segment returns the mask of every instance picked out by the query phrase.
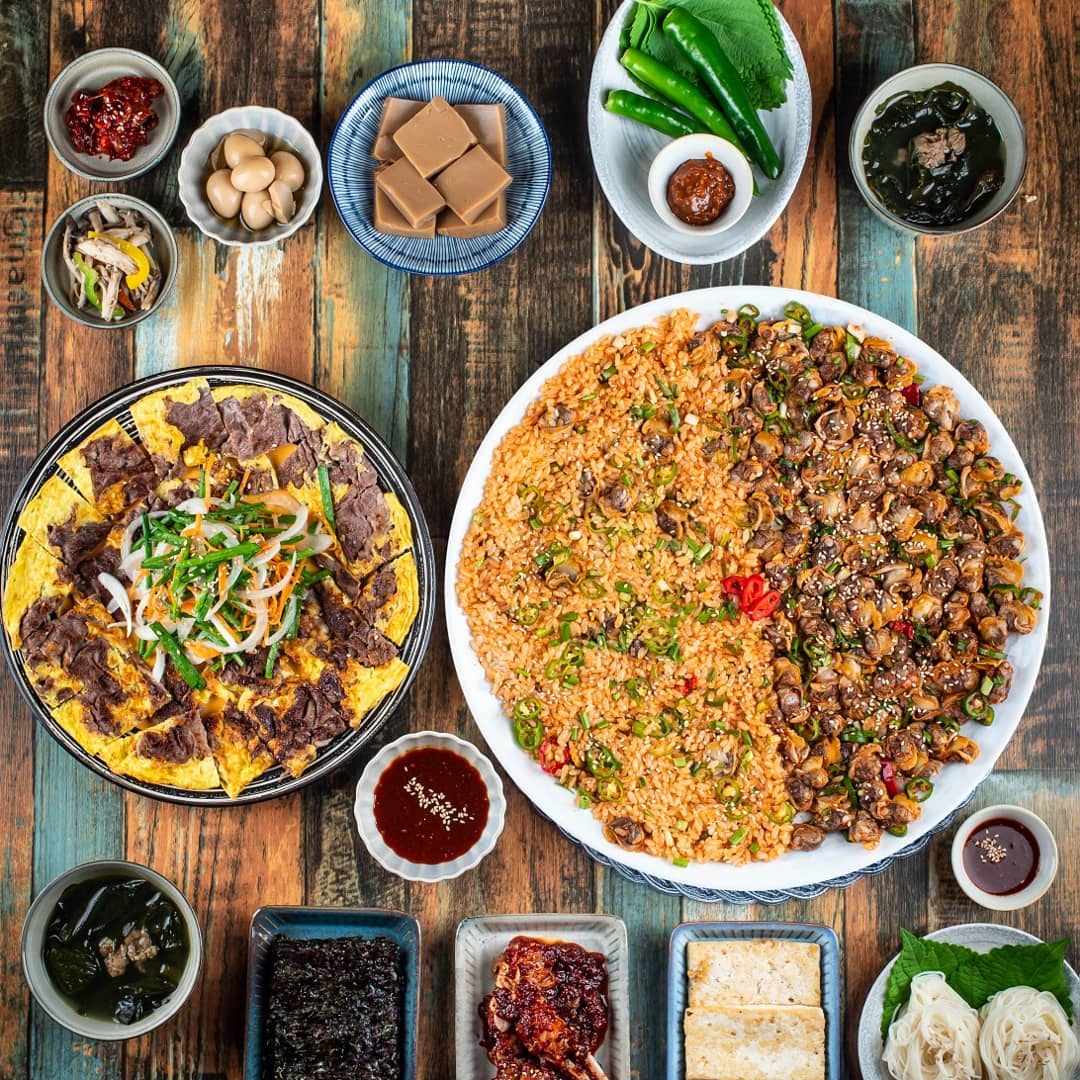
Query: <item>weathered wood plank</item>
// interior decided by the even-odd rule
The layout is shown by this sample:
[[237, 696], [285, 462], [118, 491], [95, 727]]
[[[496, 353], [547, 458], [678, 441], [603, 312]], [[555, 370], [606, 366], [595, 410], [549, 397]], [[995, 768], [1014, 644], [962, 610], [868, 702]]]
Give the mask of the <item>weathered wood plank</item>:
[[[591, 52], [592, 12], [587, 7], [544, 0], [526, 5], [500, 0], [468, 4], [458, 1], [414, 8], [413, 56], [461, 55], [497, 69], [519, 86], [537, 109], [551, 138], [556, 167], [547, 210], [517, 254], [481, 274], [446, 280], [412, 281], [409, 461], [434, 533], [444, 538], [464, 471], [487, 427], [525, 375], [590, 321], [589, 165], [581, 138], [581, 110]], [[508, 816], [502, 843], [477, 872], [435, 889], [410, 887], [407, 895], [413, 910], [421, 916], [428, 942], [424, 963], [435, 985], [450, 988], [453, 932], [460, 917], [490, 911], [595, 910], [592, 881], [585, 855], [561, 840], [514, 789], [508, 789]], [[454, 728], [477, 739], [452, 671], [444, 629], [439, 625], [413, 701], [413, 727]], [[433, 995], [423, 1003], [424, 1077], [437, 1080], [452, 1074], [452, 1034], [445, 1015], [445, 995]]]
[[[167, 1027], [127, 1048], [126, 1069], [131, 1076], [238, 1077], [242, 1071], [243, 1007], [248, 928], [252, 912], [260, 905], [302, 903], [304, 896], [302, 797], [295, 796], [233, 811], [200, 811], [128, 797], [128, 849], [130, 858], [154, 866], [179, 884], [202, 918], [207, 958], [199, 985], [186, 1009]], [[311, 382], [314, 356], [315, 225], [311, 222], [284, 243], [258, 248], [221, 248], [188, 225], [178, 231], [181, 270], [175, 294], [159, 315], [140, 326], [136, 338], [138, 375], [187, 364], [229, 362], [275, 370]], [[233, 8], [205, 1], [172, 8], [158, 35], [158, 48], [191, 104], [184, 124], [187, 131], [218, 110], [246, 102], [279, 107], [315, 130], [319, 62], [318, 5], [312, 1], [282, 9], [251, 4]], [[171, 206], [174, 221], [183, 215], [176, 206], [173, 169], [162, 169], [150, 191]]]
[[0, 182], [8, 183], [23, 182], [38, 187], [41, 182], [47, 151], [41, 112], [48, 76], [48, 46], [49, 14], [48, 5], [29, 0], [18, 0], [0, 6], [0, 145], [5, 149], [0, 161]]
[[970, 10], [945, 0], [920, 0], [919, 56], [969, 65], [997, 82], [1013, 99], [1027, 127], [1029, 163], [1021, 195], [999, 219], [969, 234], [920, 243], [920, 330], [975, 383], [1010, 431], [1029, 469], [1051, 536], [1053, 595], [1047, 652], [1040, 680], [1024, 721], [1002, 760], [1003, 767], [1080, 768], [1080, 751], [1075, 740], [1060, 739], [1061, 724], [1080, 709], [1071, 634], [1080, 588], [1063, 538], [1075, 532], [1080, 515], [1076, 481], [1080, 425], [1080, 374], [1068, 343], [1080, 340], [1080, 320], [1070, 283], [1080, 254], [1080, 214], [1067, 182], [1080, 164], [1080, 144], [1066, 136], [1080, 103], [1074, 65], [1061, 59], [1075, 52], [1076, 8], [1066, 3], [1021, 3], [1004, 12], [989, 4]]
[[[0, 189], [0, 352], [4, 356], [8, 389], [0, 432], [0, 503], [6, 506], [34, 457], [38, 440], [38, 398], [41, 318], [36, 255], [42, 241], [42, 191]], [[0, 681], [0, 758], [8, 763], [8, 775], [0, 795], [0, 997], [0, 1075], [14, 1075], [26, 1066], [28, 995], [22, 977], [20, 957], [21, 920], [32, 896], [32, 839], [34, 824], [33, 746], [36, 721], [19, 696], [10, 677]]]

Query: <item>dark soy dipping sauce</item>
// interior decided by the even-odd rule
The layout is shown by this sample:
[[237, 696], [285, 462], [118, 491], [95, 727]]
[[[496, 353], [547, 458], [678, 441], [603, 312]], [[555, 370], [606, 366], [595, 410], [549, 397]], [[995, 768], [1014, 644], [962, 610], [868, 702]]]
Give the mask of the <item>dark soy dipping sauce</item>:
[[188, 959], [190, 946], [186, 925], [175, 904], [152, 883], [145, 879], [110, 876], [75, 883], [64, 890], [49, 919], [42, 957], [51, 981], [81, 1015], [130, 1025], [161, 1006], [176, 989]]
[[881, 105], [864, 141], [862, 158], [868, 184], [884, 207], [906, 222], [926, 226], [957, 225], [971, 216], [1003, 185], [1006, 148], [993, 120], [962, 87], [946, 82], [927, 90], [903, 92]]
[[393, 760], [380, 775], [374, 793], [374, 817], [377, 828], [389, 847], [403, 858], [416, 863], [437, 864], [456, 859], [473, 847], [483, 833], [488, 819], [489, 801], [486, 787], [477, 769], [462, 756], [450, 750], [429, 747], [412, 750]]
[[1005, 818], [995, 818], [982, 823], [968, 835], [963, 848], [963, 866], [976, 887], [989, 894], [999, 896], [1011, 895], [1021, 891], [1031, 884], [1038, 871], [1040, 854], [1037, 840], [1028, 828], [1016, 820]]

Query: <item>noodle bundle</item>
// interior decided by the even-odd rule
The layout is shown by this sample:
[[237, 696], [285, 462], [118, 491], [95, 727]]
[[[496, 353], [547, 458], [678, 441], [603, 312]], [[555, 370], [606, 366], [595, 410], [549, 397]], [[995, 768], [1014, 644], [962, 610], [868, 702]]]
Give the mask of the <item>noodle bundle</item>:
[[1080, 1046], [1063, 1009], [1053, 994], [1024, 986], [1017, 986], [997, 993], [985, 1004], [980, 1012], [982, 1026], [979, 1038], [979, 1050], [988, 1080], [1070, 1080], [1080, 1060]]
[[950, 987], [941, 972], [923, 972], [912, 978], [909, 1001], [890, 1026], [882, 1058], [894, 1080], [979, 1080], [981, 1073], [979, 1058], [979, 1014]]

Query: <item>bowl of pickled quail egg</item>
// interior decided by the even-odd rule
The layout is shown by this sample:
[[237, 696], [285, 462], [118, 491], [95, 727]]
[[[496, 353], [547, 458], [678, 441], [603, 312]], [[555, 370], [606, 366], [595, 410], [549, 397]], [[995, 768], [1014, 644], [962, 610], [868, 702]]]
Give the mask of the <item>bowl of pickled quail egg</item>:
[[313, 137], [297, 120], [275, 109], [255, 106], [231, 108], [212, 117], [193, 133], [181, 156], [178, 180], [180, 198], [192, 222], [205, 234], [226, 245], [243, 246], [275, 243], [291, 235], [309, 219], [319, 199], [323, 180], [321, 157]]

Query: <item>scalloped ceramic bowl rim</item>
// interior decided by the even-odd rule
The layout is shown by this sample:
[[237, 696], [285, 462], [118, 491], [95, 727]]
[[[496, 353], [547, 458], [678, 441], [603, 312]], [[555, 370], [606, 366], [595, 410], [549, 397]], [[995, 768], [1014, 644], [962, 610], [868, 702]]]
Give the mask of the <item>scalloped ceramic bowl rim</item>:
[[[120, 330], [129, 328], [155, 314], [167, 298], [177, 279], [179, 267], [179, 251], [174, 231], [161, 213], [147, 202], [128, 193], [117, 191], [107, 191], [87, 196], [75, 202], [56, 217], [50, 226], [41, 248], [40, 265], [41, 279], [50, 301], [66, 316], [76, 322], [93, 330]], [[135, 208], [145, 216], [151, 228], [154, 245], [163, 244], [168, 251], [171, 265], [157, 296], [149, 308], [114, 322], [106, 322], [99, 318], [92, 318], [74, 306], [60, 290], [50, 267], [52, 247], [61, 241], [65, 218], [78, 216], [101, 200], [113, 202], [121, 209]], [[161, 253], [155, 249], [156, 260], [161, 264]]]
[[[617, 314], [576, 337], [540, 366], [508, 401], [485, 434], [463, 480], [450, 527], [444, 562], [444, 609], [453, 662], [466, 703], [492, 755], [539, 812], [594, 855], [601, 855], [629, 876], [639, 875], [662, 889], [710, 892], [715, 899], [764, 893], [819, 892], [884, 868], [893, 858], [913, 853], [933, 832], [943, 828], [987, 776], [1022, 721], [1041, 666], [1052, 608], [1051, 578], [1046, 534], [1037, 494], [1025, 464], [1002, 421], [961, 371], [926, 342], [884, 317], [848, 301], [796, 289], [741, 285], [711, 287], [660, 298]], [[474, 650], [469, 622], [456, 594], [458, 561], [469, 522], [481, 499], [496, 448], [539, 396], [544, 384], [570, 361], [606, 335], [615, 335], [646, 324], [679, 308], [689, 308], [706, 324], [746, 303], [753, 303], [767, 316], [777, 316], [789, 300], [802, 303], [823, 321], [861, 324], [868, 332], [891, 341], [899, 353], [912, 358], [931, 382], [944, 382], [955, 391], [966, 414], [986, 424], [995, 455], [1024, 482], [1019, 521], [1026, 534], [1030, 584], [1045, 593], [1038, 624], [1031, 636], [1010, 638], [1009, 651], [1017, 670], [1012, 693], [997, 709], [997, 722], [975, 735], [982, 752], [976, 761], [938, 777], [938, 796], [924, 805], [924, 813], [902, 839], [886, 835], [871, 852], [833, 836], [811, 857], [791, 850], [772, 860], [738, 866], [725, 863], [692, 863], [683, 868], [647, 852], [626, 851], [605, 838], [599, 821], [586, 811], [576, 809], [572, 793], [552, 787], [549, 776], [513, 742], [509, 721]]]
[[[224, 245], [235, 247], [267, 246], [285, 240], [299, 230], [311, 217], [320, 201], [324, 179], [321, 153], [314, 137], [298, 119], [274, 107], [255, 105], [231, 106], [209, 117], [192, 132], [181, 154], [177, 178], [178, 194], [189, 219], [203, 234]], [[265, 132], [266, 120], [271, 118], [295, 134], [278, 136], [301, 160], [305, 169], [305, 181], [294, 217], [285, 225], [278, 224], [240, 238], [231, 231], [234, 227], [217, 216], [200, 193], [209, 174], [208, 165], [210, 154], [223, 136], [237, 130], [248, 129]]]
[[[1059, 864], [1059, 852], [1055, 837], [1046, 822], [1030, 809], [1013, 804], [994, 804], [971, 814], [961, 822], [954, 836], [950, 851], [951, 867], [958, 884], [968, 898], [987, 910], [1002, 912], [1020, 910], [1037, 901], [1050, 889], [1057, 875]], [[963, 850], [966, 840], [977, 827], [994, 818], [1013, 818], [1031, 831], [1039, 847], [1038, 869], [1032, 882], [1025, 888], [1009, 895], [994, 895], [979, 888], [971, 878], [963, 864]]]
[[[357, 783], [354, 805], [354, 816], [359, 834], [371, 856], [388, 871], [406, 880], [431, 883], [455, 878], [474, 868], [494, 849], [505, 825], [506, 800], [502, 782], [490, 760], [472, 743], [450, 733], [429, 730], [407, 734], [384, 746], [367, 764]], [[408, 751], [426, 747], [437, 747], [454, 751], [467, 760], [479, 772], [487, 790], [489, 801], [488, 820], [481, 837], [470, 849], [456, 859], [438, 864], [422, 864], [406, 859], [394, 852], [384, 840], [375, 824], [373, 809], [375, 788], [381, 775], [392, 761]]]
[[[716, 135], [704, 133], [695, 133], [677, 138], [660, 149], [654, 158], [649, 172], [648, 187], [651, 203], [656, 214], [667, 227], [684, 234], [694, 236], [717, 235], [735, 226], [749, 209], [753, 196], [753, 173], [747, 159], [733, 143]], [[671, 211], [667, 203], [666, 189], [669, 178], [682, 164], [700, 157], [702, 153], [708, 154], [728, 170], [735, 185], [735, 194], [716, 220], [706, 225], [691, 225], [684, 222]]]
[[[54, 877], [36, 896], [27, 911], [21, 933], [21, 952], [24, 977], [35, 1001], [52, 1020], [67, 1030], [85, 1038], [109, 1042], [118, 1042], [140, 1037], [158, 1028], [178, 1013], [186, 1003], [199, 979], [203, 958], [202, 930], [193, 908], [182, 892], [169, 878], [146, 866], [126, 860], [104, 859], [81, 863]], [[40, 952], [45, 930], [53, 908], [67, 886], [111, 873], [129, 874], [149, 881], [165, 892], [183, 917], [189, 938], [189, 956], [176, 990], [164, 1005], [131, 1025], [123, 1025], [81, 1016], [52, 985], [42, 961], [30, 961], [31, 949]]]
[[[172, 76], [160, 61], [142, 51], [120, 46], [106, 46], [82, 54], [63, 67], [50, 83], [43, 107], [43, 126], [48, 144], [54, 155], [69, 171], [91, 181], [109, 184], [126, 182], [144, 174], [159, 165], [171, 149], [179, 130], [182, 107], [180, 96]], [[136, 162], [139, 154], [151, 148], [158, 139], [154, 137], [134, 155], [129, 164], [131, 168], [105, 175], [83, 166], [82, 161], [93, 162], [102, 155], [84, 155], [60, 145], [54, 136], [48, 119], [50, 112], [59, 107], [62, 117], [66, 110], [67, 103], [56, 104], [61, 84], [76, 70], [83, 68], [92, 69], [96, 63], [109, 62], [113, 56], [118, 60], [124, 57], [135, 57], [154, 70], [163, 87], [172, 114], [170, 127], [154, 129], [168, 136], [161, 140], [157, 150], [144, 160]]]
[[[877, 85], [860, 106], [853, 120], [848, 139], [849, 166], [857, 188], [869, 207], [883, 220], [894, 227], [915, 236], [951, 236], [973, 231], [993, 221], [1011, 205], [1022, 187], [1028, 165], [1028, 153], [1026, 129], [1023, 119], [1010, 95], [988, 77], [968, 66], [942, 61], [935, 61], [903, 68]], [[897, 94], [908, 88], [898, 85], [917, 78], [922, 72], [933, 79], [959, 76], [976, 84], [992, 99], [980, 98], [978, 102], [994, 120], [1007, 150], [1019, 151], [1020, 164], [1014, 183], [1008, 188], [1003, 186], [980, 211], [955, 225], [941, 226], [922, 226], [907, 221], [887, 209], [878, 199], [867, 183], [858, 136], [861, 132], [864, 140], [869, 127], [866, 117]], [[1006, 119], [1015, 126], [1012, 132], [1002, 130], [1001, 119]]]

